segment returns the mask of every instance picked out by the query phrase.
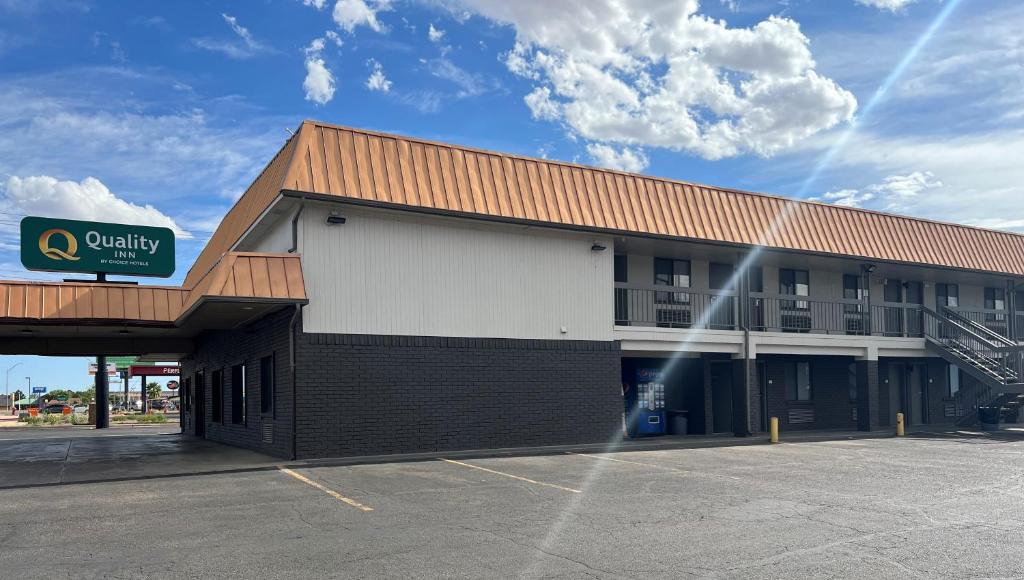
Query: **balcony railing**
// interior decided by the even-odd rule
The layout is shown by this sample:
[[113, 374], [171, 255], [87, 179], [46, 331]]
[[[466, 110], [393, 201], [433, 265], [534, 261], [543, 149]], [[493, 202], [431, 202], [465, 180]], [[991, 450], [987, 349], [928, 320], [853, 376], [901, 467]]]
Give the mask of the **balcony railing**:
[[699, 292], [677, 287], [638, 287], [620, 286], [615, 289], [615, 311], [616, 325], [651, 326], [667, 328], [693, 328], [733, 330], [737, 329], [736, 298], [731, 292], [724, 291], [720, 292], [711, 291]]
[[871, 312], [871, 321], [872, 335], [894, 337], [923, 337], [923, 319], [920, 305], [894, 304], [884, 304], [882, 305], [872, 305]]
[[792, 297], [752, 297], [750, 309], [750, 329], [760, 331], [863, 335], [869, 334], [869, 319], [867, 307], [862, 302], [854, 300], [840, 301], [823, 301], [794, 296]]
[[[755, 331], [899, 337], [923, 337], [924, 320], [921, 305], [888, 303], [866, 305], [860, 300], [818, 300], [800, 296], [754, 296], [750, 298], [746, 328]], [[664, 328], [738, 330], [743, 328], [738, 297], [731, 291], [697, 291], [687, 288], [664, 286], [644, 287], [620, 284], [615, 289], [615, 324], [621, 326], [647, 326]], [[949, 309], [962, 316], [1010, 339], [1010, 317], [1014, 317], [1017, 340], [1024, 340], [1024, 312], [1011, 313], [997, 310]]]

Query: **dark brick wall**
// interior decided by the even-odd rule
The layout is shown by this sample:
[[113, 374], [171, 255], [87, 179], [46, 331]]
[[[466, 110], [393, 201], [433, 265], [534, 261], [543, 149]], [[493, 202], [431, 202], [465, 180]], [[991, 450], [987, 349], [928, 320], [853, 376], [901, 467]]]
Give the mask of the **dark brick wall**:
[[300, 334], [297, 353], [298, 417], [298, 457], [305, 458], [602, 442], [620, 434], [623, 408], [620, 378], [620, 351], [618, 343], [605, 342], [308, 334]]
[[[183, 379], [195, 380], [195, 372], [202, 371], [205, 377], [206, 438], [259, 451], [280, 457], [291, 457], [291, 411], [292, 399], [289, 357], [289, 326], [294, 310], [287, 309], [262, 319], [240, 330], [205, 332], [197, 340], [197, 353], [182, 361]], [[275, 359], [275, 416], [262, 416], [261, 409], [260, 359], [272, 355]], [[233, 424], [231, 415], [232, 405], [231, 368], [244, 363], [246, 374], [246, 424]], [[223, 420], [212, 417], [213, 386], [213, 372], [223, 369]], [[183, 431], [194, 434], [193, 414], [182, 412]], [[263, 438], [269, 433], [269, 442]]]
[[[783, 356], [762, 356], [766, 363], [768, 414], [779, 418], [780, 430], [835, 429], [857, 429], [857, 423], [854, 418], [856, 401], [850, 399], [849, 376], [849, 365], [855, 361], [852, 357], [811, 356], [805, 357]], [[812, 401], [787, 401], [785, 387], [784, 362], [805, 362], [811, 362]], [[812, 410], [814, 415], [814, 421], [807, 423], [790, 423], [790, 414], [792, 410]]]

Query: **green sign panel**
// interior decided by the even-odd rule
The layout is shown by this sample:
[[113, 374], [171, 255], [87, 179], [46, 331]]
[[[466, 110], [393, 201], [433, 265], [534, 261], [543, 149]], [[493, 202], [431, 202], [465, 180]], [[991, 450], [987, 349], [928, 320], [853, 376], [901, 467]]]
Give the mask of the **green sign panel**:
[[128, 370], [130, 366], [138, 363], [138, 357], [132, 356], [108, 356], [105, 361], [109, 364], [114, 364], [118, 371]]
[[21, 257], [23, 265], [30, 270], [128, 274], [162, 277], [170, 277], [175, 270], [174, 232], [167, 228], [163, 228], [35, 217], [26, 217], [21, 222]]

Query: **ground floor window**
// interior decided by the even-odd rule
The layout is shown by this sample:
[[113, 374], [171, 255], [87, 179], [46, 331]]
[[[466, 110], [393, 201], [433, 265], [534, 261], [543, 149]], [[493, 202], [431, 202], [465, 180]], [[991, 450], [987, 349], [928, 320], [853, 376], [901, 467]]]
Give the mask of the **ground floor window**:
[[270, 355], [262, 358], [260, 362], [260, 384], [259, 384], [261, 404], [261, 413], [264, 415], [274, 416], [275, 412], [274, 396], [275, 392], [275, 365], [274, 356]]
[[948, 363], [948, 396], [951, 398], [955, 396], [959, 391], [961, 386], [960, 379], [960, 369], [956, 366]]
[[812, 391], [810, 367], [810, 362], [789, 362], [784, 364], [786, 395], [787, 400], [792, 401], [808, 401], [812, 400]]
[[231, 381], [232, 423], [246, 425], [246, 395], [245, 372], [245, 365], [236, 365], [232, 368]]

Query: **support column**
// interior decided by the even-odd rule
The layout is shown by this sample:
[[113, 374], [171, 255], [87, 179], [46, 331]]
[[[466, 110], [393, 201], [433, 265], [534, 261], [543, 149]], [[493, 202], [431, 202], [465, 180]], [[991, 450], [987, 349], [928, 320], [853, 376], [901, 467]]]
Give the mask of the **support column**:
[[97, 371], [95, 377], [96, 423], [96, 429], [109, 428], [109, 381], [106, 372], [106, 357], [102, 355], [96, 357], [97, 363]]
[[732, 360], [732, 386], [733, 420], [734, 435], [738, 437], [746, 437], [752, 435], [750, 407], [751, 395], [756, 375], [756, 365], [754, 360], [745, 358], [738, 358]]
[[879, 363], [877, 359], [871, 360], [865, 359], [856, 361], [857, 387], [857, 415], [858, 431], [870, 431], [880, 426], [880, 416]]
[[142, 406], [141, 410], [142, 414], [146, 414], [148, 411], [148, 406], [147, 383], [147, 378], [144, 374], [141, 378], [142, 382], [141, 393], [141, 402]]

